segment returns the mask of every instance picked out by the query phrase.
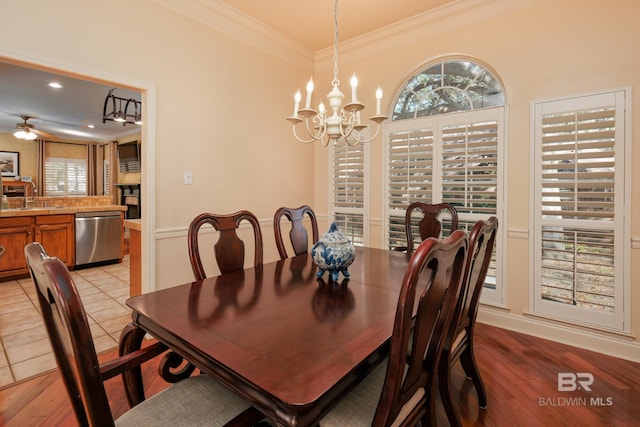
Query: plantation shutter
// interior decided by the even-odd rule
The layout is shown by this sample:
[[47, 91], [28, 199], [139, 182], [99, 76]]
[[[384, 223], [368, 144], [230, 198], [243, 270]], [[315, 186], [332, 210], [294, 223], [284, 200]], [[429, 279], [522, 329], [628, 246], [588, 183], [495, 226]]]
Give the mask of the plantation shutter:
[[51, 142], [47, 141], [45, 147], [45, 162], [44, 166], [45, 186], [46, 196], [53, 196], [87, 195], [87, 154], [86, 145], [81, 144], [63, 143]]
[[406, 238], [404, 226], [405, 211], [409, 204], [417, 200], [430, 204], [433, 196], [433, 171], [434, 153], [433, 148], [434, 134], [433, 129], [419, 129], [388, 134], [388, 189], [389, 247], [400, 247], [406, 245]]
[[367, 161], [367, 155], [365, 146], [361, 144], [350, 146], [342, 141], [332, 147], [333, 161], [333, 198], [332, 202], [334, 219], [340, 230], [356, 245], [365, 245], [365, 225], [367, 177], [366, 165]]
[[[463, 113], [437, 115], [408, 120], [401, 120], [385, 125], [387, 179], [385, 215], [385, 233], [390, 248], [406, 247], [405, 216], [406, 208], [413, 202], [452, 204], [458, 212], [458, 228], [469, 231], [478, 220], [496, 216], [503, 228], [503, 187], [501, 151], [504, 144], [504, 110], [500, 108], [487, 108]], [[481, 298], [483, 302], [502, 303], [502, 232], [499, 230]], [[419, 243], [418, 213], [412, 222], [414, 243]], [[450, 221], [446, 217], [442, 219], [442, 236], [450, 234]]]
[[537, 104], [535, 109], [537, 154], [536, 183], [538, 192], [536, 240], [536, 311], [570, 318], [578, 321], [619, 328], [623, 328], [622, 303], [624, 272], [622, 265], [625, 251], [623, 243], [624, 217], [624, 92], [619, 92]]
[[103, 161], [103, 194], [106, 195], [110, 195], [111, 181], [111, 172], [110, 161], [107, 157]]
[[497, 154], [498, 126], [497, 121], [459, 124], [444, 126], [442, 130], [442, 201], [454, 205], [459, 213], [481, 214], [485, 217], [497, 213]]

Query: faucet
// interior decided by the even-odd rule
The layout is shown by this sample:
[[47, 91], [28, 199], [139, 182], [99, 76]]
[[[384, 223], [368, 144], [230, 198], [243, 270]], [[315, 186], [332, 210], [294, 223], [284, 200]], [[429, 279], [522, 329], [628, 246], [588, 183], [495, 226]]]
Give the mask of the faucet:
[[[35, 196], [37, 192], [37, 189], [34, 182], [32, 181], [26, 181], [25, 186], [24, 204], [24, 208], [28, 208], [30, 203], [35, 203]], [[27, 187], [31, 187], [32, 191], [31, 192], [32, 195], [30, 201], [28, 195]]]

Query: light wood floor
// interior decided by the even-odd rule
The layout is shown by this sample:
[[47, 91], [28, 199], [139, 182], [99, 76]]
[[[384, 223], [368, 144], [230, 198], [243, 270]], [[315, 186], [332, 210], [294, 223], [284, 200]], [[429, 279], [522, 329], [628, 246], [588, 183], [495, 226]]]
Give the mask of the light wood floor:
[[[465, 426], [589, 426], [640, 426], [640, 364], [631, 362], [478, 323], [476, 330], [476, 354], [488, 394], [488, 408], [484, 410], [478, 408], [475, 390], [465, 378], [458, 363], [453, 371], [454, 397], [457, 401], [461, 418]], [[0, 424], [8, 426], [72, 426], [77, 425], [58, 373], [50, 373], [0, 390]], [[592, 390], [558, 391], [558, 373], [587, 373], [593, 375]], [[120, 379], [108, 380], [106, 385], [115, 417], [128, 410]], [[167, 386], [156, 374], [157, 362], [150, 362], [143, 368], [148, 395], [155, 393]], [[440, 406], [438, 410], [438, 425], [449, 425]], [[113, 351], [101, 355], [102, 360], [114, 356]]]

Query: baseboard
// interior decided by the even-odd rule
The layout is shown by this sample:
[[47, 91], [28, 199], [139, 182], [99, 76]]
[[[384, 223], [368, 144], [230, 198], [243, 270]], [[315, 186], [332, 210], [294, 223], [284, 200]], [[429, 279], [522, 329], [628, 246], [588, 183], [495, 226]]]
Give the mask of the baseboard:
[[516, 315], [486, 306], [481, 306], [478, 313], [478, 322], [553, 341], [589, 350], [634, 362], [640, 363], [640, 344], [635, 341], [619, 337], [613, 337], [593, 331], [580, 330], [566, 325], [560, 325], [550, 321]]

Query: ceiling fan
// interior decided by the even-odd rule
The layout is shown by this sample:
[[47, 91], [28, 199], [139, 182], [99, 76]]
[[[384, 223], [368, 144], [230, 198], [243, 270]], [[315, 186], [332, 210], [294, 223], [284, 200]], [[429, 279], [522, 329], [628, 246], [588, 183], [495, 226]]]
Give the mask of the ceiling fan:
[[35, 129], [34, 125], [27, 121], [36, 117], [25, 115], [20, 115], [24, 123], [16, 123], [17, 130], [13, 134], [16, 138], [26, 140], [35, 140], [39, 135], [45, 137], [53, 137], [49, 134]]

